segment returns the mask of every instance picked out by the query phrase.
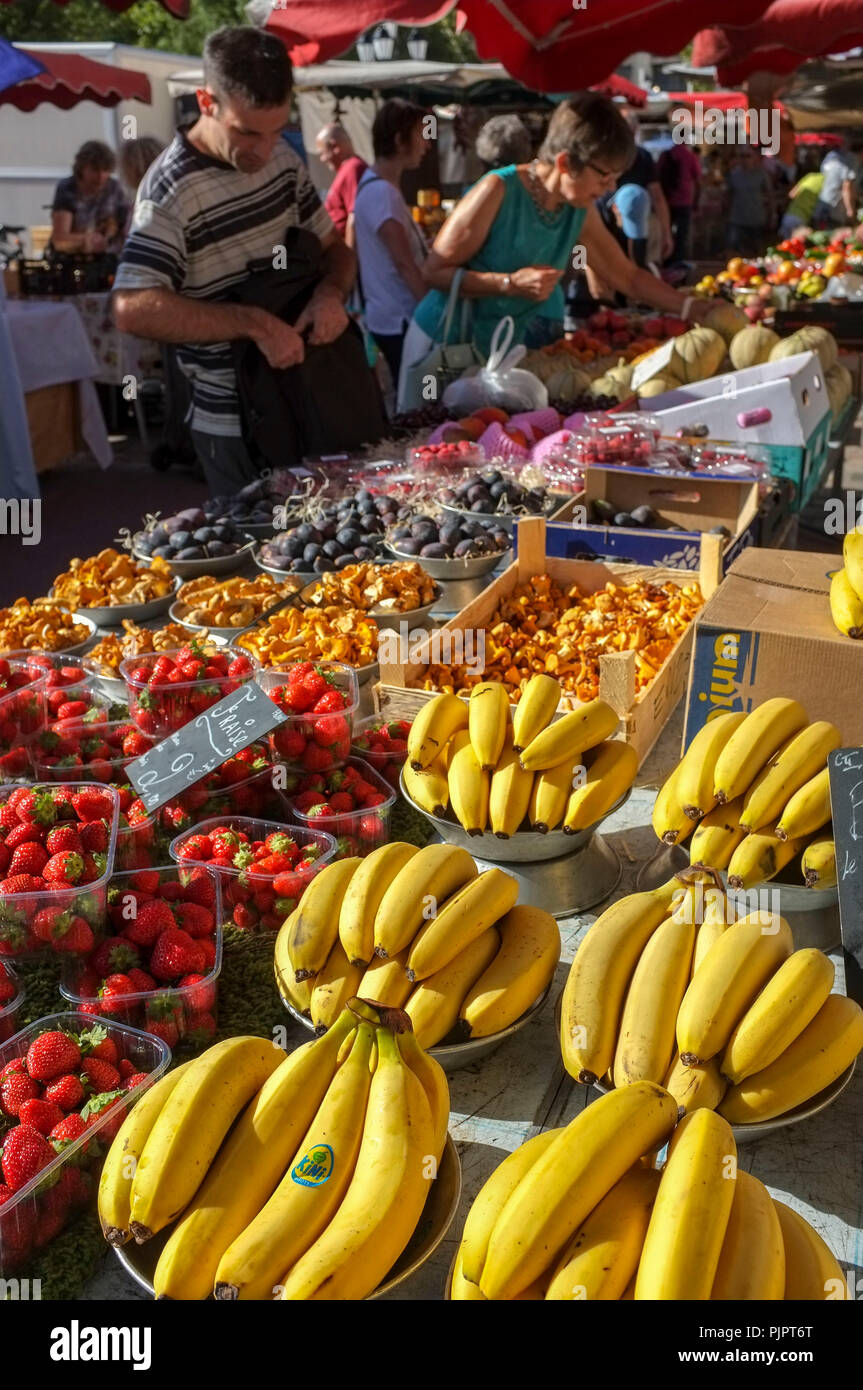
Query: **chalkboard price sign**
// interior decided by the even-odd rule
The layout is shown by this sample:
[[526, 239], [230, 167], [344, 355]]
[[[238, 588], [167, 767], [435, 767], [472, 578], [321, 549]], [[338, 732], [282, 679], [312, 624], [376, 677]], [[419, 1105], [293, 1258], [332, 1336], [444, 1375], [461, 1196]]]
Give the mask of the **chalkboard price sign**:
[[834, 840], [836, 845], [837, 880], [842, 937], [846, 955], [846, 988], [848, 995], [863, 1005], [863, 748], [843, 748], [830, 753], [828, 763]]
[[127, 775], [149, 811], [154, 810], [202, 778], [226, 760], [286, 721], [287, 717], [255, 681], [248, 681], [243, 686], [212, 706], [130, 764]]

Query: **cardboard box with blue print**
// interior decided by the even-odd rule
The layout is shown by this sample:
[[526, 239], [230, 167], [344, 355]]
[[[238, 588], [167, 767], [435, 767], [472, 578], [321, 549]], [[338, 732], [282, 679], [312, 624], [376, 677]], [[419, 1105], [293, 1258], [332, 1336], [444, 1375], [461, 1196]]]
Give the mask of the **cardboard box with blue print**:
[[842, 563], [839, 555], [750, 548], [737, 559], [723, 581], [697, 617], [686, 700], [685, 748], [710, 718], [727, 711], [749, 710], [770, 697], [794, 697], [804, 705], [810, 720], [829, 720], [840, 728], [846, 744], [863, 746], [863, 643], [841, 635], [832, 622], [828, 598], [831, 575]]
[[801, 510], [819, 484], [827, 460], [832, 419], [829, 399], [818, 355], [809, 352], [701, 381], [644, 401], [642, 407], [658, 417], [663, 435], [672, 436], [678, 431], [706, 425], [711, 440], [764, 446], [768, 451], [773, 475], [791, 479], [796, 488], [794, 510]]
[[[584, 491], [569, 502], [547, 527], [547, 553], [569, 559], [606, 558], [615, 561], [699, 571], [703, 546], [711, 552], [718, 546], [723, 574], [742, 549], [757, 544], [759, 524], [758, 484], [753, 481], [708, 477], [672, 477], [649, 470], [591, 466], [586, 470]], [[600, 512], [648, 517], [644, 525], [603, 525], [594, 520]]]

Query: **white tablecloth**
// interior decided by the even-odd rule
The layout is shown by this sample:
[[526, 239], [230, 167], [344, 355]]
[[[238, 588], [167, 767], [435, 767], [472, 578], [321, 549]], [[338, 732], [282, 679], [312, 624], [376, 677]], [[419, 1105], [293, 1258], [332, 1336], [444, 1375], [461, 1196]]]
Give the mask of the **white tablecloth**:
[[81, 407], [82, 433], [86, 444], [102, 468], [109, 467], [113, 456], [94, 383], [99, 374], [99, 367], [77, 310], [70, 303], [49, 301], [9, 300], [6, 304], [6, 315], [23, 391], [27, 393], [48, 386], [71, 382], [78, 383]]

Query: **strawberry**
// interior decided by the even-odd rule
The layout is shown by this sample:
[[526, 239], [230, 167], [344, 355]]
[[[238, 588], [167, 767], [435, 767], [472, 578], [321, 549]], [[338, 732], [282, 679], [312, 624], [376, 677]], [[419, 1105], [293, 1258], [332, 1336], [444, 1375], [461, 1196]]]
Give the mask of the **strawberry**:
[[211, 837], [205, 834], [197, 833], [190, 836], [180, 844], [177, 850], [178, 857], [182, 860], [208, 861], [212, 857], [213, 847]]
[[194, 1012], [211, 1011], [214, 1007], [216, 996], [216, 987], [215, 982], [207, 982], [205, 976], [199, 973], [194, 973], [181, 977], [177, 987], [188, 990], [185, 997], [188, 1008]]
[[111, 792], [94, 789], [90, 789], [73, 796], [72, 803], [75, 813], [80, 821], [87, 822], [106, 818], [110, 823], [115, 806]]
[[20, 1263], [28, 1257], [36, 1222], [33, 1204], [29, 1201], [17, 1203], [14, 1208], [4, 1213], [2, 1208], [14, 1195], [11, 1189], [4, 1185], [0, 1185], [0, 1245], [2, 1245], [4, 1266], [11, 1268]]
[[21, 1123], [30, 1125], [44, 1135], [48, 1135], [54, 1127], [63, 1120], [63, 1112], [57, 1104], [40, 1098], [34, 1098], [23, 1102], [19, 1110], [19, 1119]]
[[188, 973], [196, 973], [199, 968], [201, 957], [197, 942], [186, 932], [180, 929], [163, 931], [154, 945], [149, 964], [151, 973], [159, 980], [175, 980]]
[[62, 937], [68, 932], [74, 916], [70, 910], [57, 907], [48, 907], [37, 911], [30, 924], [30, 930], [37, 939], [44, 942], [52, 942]]
[[78, 916], [73, 916], [68, 931], [53, 942], [56, 950], [70, 953], [85, 954], [92, 950], [95, 941], [94, 932], [85, 918]]
[[109, 834], [107, 826], [100, 820], [93, 820], [82, 825], [80, 835], [81, 846], [84, 852], [88, 854], [106, 853], [109, 843]]
[[199, 946], [202, 954], [203, 962], [200, 973], [209, 973], [215, 965], [216, 955], [216, 945], [212, 938], [203, 938], [198, 941]]
[[109, 1142], [115, 1137], [125, 1118], [125, 1106], [120, 1103], [123, 1092], [119, 1085], [113, 1090], [93, 1095], [82, 1110], [82, 1116], [87, 1122], [87, 1128], [91, 1127], [102, 1120], [107, 1111], [113, 1111], [111, 1118], [101, 1126], [101, 1135]]
[[[125, 1013], [122, 1003], [124, 997], [135, 993], [135, 987], [127, 974], [121, 973], [113, 973], [106, 978], [99, 992], [99, 997], [102, 1001], [104, 1011]], [[100, 1060], [97, 1056], [96, 1060]]]
[[332, 751], [328, 748], [319, 746], [316, 742], [312, 742], [307, 747], [303, 761], [306, 768], [313, 771], [327, 771], [333, 766], [333, 758]]
[[238, 903], [234, 908], [232, 915], [234, 924], [239, 928], [243, 930], [252, 930], [258, 925], [258, 915], [256, 910], [245, 903]]
[[58, 1184], [40, 1193], [37, 1209], [36, 1225], [33, 1237], [34, 1248], [40, 1249], [51, 1243], [64, 1228], [69, 1208], [69, 1204], [65, 1189]]
[[[173, 928], [176, 924], [171, 908], [163, 898], [157, 898], [138, 906], [135, 917], [127, 923], [124, 929], [124, 936], [129, 941], [146, 948], [154, 945], [161, 932]], [[132, 964], [136, 965], [140, 962], [136, 959]]]
[[44, 843], [49, 855], [51, 855], [65, 851], [80, 853], [81, 849], [81, 842], [78, 829], [73, 825], [66, 823], [52, 828], [48, 833]]
[[26, 1055], [27, 1070], [31, 1078], [42, 1081], [50, 1081], [64, 1073], [76, 1070], [80, 1063], [81, 1053], [76, 1039], [63, 1031], [53, 1030], [40, 1034], [31, 1044]]
[[211, 910], [215, 910], [215, 885], [213, 879], [207, 870], [202, 868], [195, 868], [191, 873], [189, 880], [185, 886], [185, 898], [186, 902], [199, 904]]
[[347, 696], [340, 690], [333, 686], [329, 686], [315, 703], [313, 713], [330, 713], [343, 710], [348, 704]]
[[31, 1100], [39, 1098], [41, 1089], [37, 1083], [24, 1072], [11, 1074], [0, 1083], [0, 1106], [6, 1115], [13, 1116], [18, 1116], [22, 1105]]
[[143, 869], [131, 875], [129, 882], [132, 889], [140, 893], [155, 894], [159, 886], [159, 871], [154, 869]]
[[329, 802], [332, 811], [340, 813], [351, 812], [355, 809], [355, 805], [353, 797], [349, 791], [339, 791], [330, 795]]
[[135, 1069], [134, 1064], [127, 1058], [121, 1058], [118, 1063], [118, 1070], [122, 1081], [125, 1081], [128, 1077], [134, 1073]]
[[88, 1173], [73, 1165], [65, 1165], [58, 1183], [71, 1208], [80, 1208], [88, 1205], [92, 1194], [92, 1179]]
[[148, 1080], [148, 1073], [134, 1072], [123, 1080], [122, 1089], [127, 1092], [130, 1091]]
[[319, 819], [333, 816], [334, 812], [332, 806], [327, 802], [318, 801], [315, 805], [311, 806], [305, 814], [310, 819]]
[[42, 875], [49, 858], [46, 849], [39, 843], [28, 841], [15, 848], [10, 861], [8, 872], [10, 876], [21, 874], [36, 876]]
[[2, 1167], [4, 1182], [14, 1193], [23, 1187], [54, 1159], [55, 1153], [42, 1134], [31, 1126], [20, 1124], [5, 1136], [2, 1152]]
[[97, 975], [103, 979], [114, 973], [126, 973], [128, 969], [140, 965], [140, 956], [135, 944], [124, 936], [113, 936], [105, 939], [97, 948], [90, 963]]
[[139, 757], [151, 747], [151, 740], [138, 729], [131, 729], [124, 736], [122, 744], [122, 750], [124, 757]]
[[119, 1086], [120, 1077], [117, 1068], [111, 1064], [93, 1056], [87, 1056], [83, 1060], [81, 1069], [93, 1093], [101, 1093], [115, 1090]]
[[89, 708], [88, 700], [64, 700], [56, 709], [55, 716], [56, 720], [79, 719], [86, 714]]
[[214, 1037], [216, 1030], [216, 1022], [212, 1013], [205, 1011], [191, 1014], [186, 1018], [186, 1035], [187, 1041], [193, 1044], [200, 1044], [208, 1041]]
[[9, 851], [13, 851], [23, 844], [30, 843], [43, 844], [46, 838], [46, 831], [45, 827], [32, 822], [26, 822], [11, 829], [5, 837], [4, 844]]
[[61, 1110], [68, 1112], [76, 1109], [84, 1102], [84, 1091], [79, 1076], [70, 1073], [55, 1078], [45, 1089], [43, 1099], [59, 1106]]
[[84, 873], [84, 858], [79, 854], [67, 851], [63, 851], [58, 854], [51, 856], [44, 865], [43, 874], [45, 879], [57, 884], [75, 884], [81, 879]]
[[174, 910], [177, 925], [194, 939], [210, 935], [214, 929], [215, 921], [212, 912], [207, 908], [199, 904], [191, 902], [178, 902]]
[[152, 976], [141, 968], [133, 968], [128, 971], [127, 976], [134, 988], [135, 993], [146, 993], [156, 989], [156, 982]]
[[301, 729], [290, 724], [275, 730], [273, 734], [273, 742], [275, 750], [283, 757], [289, 761], [296, 761], [301, 758], [306, 748], [307, 740]]

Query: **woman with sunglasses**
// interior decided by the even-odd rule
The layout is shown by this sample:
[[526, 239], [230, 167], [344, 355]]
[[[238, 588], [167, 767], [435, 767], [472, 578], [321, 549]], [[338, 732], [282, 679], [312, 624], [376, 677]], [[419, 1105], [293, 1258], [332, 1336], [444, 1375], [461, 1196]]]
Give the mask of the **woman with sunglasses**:
[[[686, 318], [703, 318], [710, 305], [678, 292], [629, 259], [594, 207], [597, 199], [614, 188], [619, 175], [631, 163], [635, 148], [630, 128], [611, 102], [597, 93], [579, 93], [557, 107], [535, 161], [529, 164], [512, 165], [490, 172], [465, 195], [438, 234], [421, 272], [430, 290], [418, 305], [405, 338], [398, 401], [400, 411], [419, 406], [416, 368], [443, 339], [443, 326], [450, 286], [459, 267], [465, 268], [459, 295], [472, 301], [472, 339], [479, 353], [486, 358], [496, 325], [506, 314], [514, 318], [515, 344], [523, 341], [528, 322], [553, 294], [562, 298], [560, 283], [570, 266], [594, 266], [606, 284], [633, 301]], [[449, 341], [460, 341], [461, 312], [454, 314]]]

